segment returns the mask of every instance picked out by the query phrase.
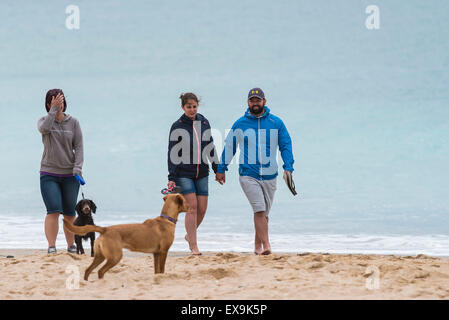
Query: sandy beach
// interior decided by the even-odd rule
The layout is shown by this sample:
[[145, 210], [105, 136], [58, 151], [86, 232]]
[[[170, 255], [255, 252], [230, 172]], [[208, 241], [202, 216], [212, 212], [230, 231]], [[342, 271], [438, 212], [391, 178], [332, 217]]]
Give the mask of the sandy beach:
[[[3, 275], [0, 280], [0, 299], [202, 299], [269, 299], [281, 300], [290, 299], [449, 299], [449, 259], [432, 257], [423, 255], [409, 256], [347, 254], [342, 255], [321, 253], [277, 254], [258, 256], [248, 253], [224, 252], [206, 252], [201, 256], [193, 256], [184, 252], [170, 252], [167, 261], [165, 274], [154, 275], [152, 255], [137, 253], [126, 251], [120, 263], [108, 272], [103, 280], [99, 280], [95, 270], [87, 282], [83, 280], [84, 271], [93, 259], [88, 255], [73, 255], [60, 250], [57, 254], [49, 255], [43, 250], [17, 249], [0, 249], [0, 268]], [[9, 254], [15, 258], [6, 258]]]

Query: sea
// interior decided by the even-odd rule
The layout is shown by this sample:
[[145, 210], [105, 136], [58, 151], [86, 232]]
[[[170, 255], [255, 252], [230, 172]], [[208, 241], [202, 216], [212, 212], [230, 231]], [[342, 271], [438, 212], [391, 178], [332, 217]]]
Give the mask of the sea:
[[[279, 172], [274, 203], [270, 213], [269, 228], [270, 241], [274, 252], [297, 252], [362, 253], [449, 256], [449, 3], [445, 0], [369, 0], [326, 1], [322, 0], [175, 0], [94, 1], [90, 0], [1, 0], [0, 10], [0, 248], [47, 248], [44, 230], [45, 208], [40, 191], [39, 171], [43, 148], [36, 121], [46, 114], [44, 103], [47, 90], [58, 87], [64, 90], [68, 106], [66, 112], [79, 120], [84, 137], [83, 194], [97, 203], [96, 224], [103, 226], [121, 223], [134, 223], [158, 216], [163, 203], [161, 191], [167, 184], [167, 150], [170, 126], [182, 115], [179, 97], [182, 92], [195, 92], [200, 98], [199, 110], [211, 123], [217, 148], [221, 152], [226, 131], [246, 111], [248, 90], [256, 86], [263, 89], [271, 112], [283, 120], [292, 138], [295, 159], [293, 177], [298, 195], [293, 196], [282, 179], [282, 158], [278, 156]], [[198, 230], [198, 243], [201, 251], [253, 252], [254, 238], [253, 212], [238, 183], [238, 164], [231, 164], [225, 186], [215, 182], [213, 171], [209, 178], [209, 203], [205, 218]], [[172, 250], [189, 252], [185, 240], [184, 214], [180, 214]], [[66, 246], [61, 222], [57, 243], [61, 249]]]

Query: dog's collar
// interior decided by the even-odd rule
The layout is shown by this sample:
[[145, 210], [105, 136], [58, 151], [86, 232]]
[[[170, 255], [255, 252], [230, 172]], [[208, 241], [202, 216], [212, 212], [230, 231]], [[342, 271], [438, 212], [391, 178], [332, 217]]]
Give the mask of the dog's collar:
[[160, 216], [167, 219], [175, 224], [178, 223], [176, 222], [178, 221], [173, 218], [164, 214], [161, 214]]

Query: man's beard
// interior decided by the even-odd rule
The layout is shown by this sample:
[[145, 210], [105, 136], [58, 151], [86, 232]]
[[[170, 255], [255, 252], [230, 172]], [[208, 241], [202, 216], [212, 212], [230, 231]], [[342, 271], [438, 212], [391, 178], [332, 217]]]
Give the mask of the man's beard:
[[[254, 106], [250, 108], [251, 112], [256, 115], [257, 115], [261, 114], [264, 110], [264, 107], [262, 106], [263, 107], [257, 106]], [[258, 108], [256, 109], [255, 107], [256, 107]]]

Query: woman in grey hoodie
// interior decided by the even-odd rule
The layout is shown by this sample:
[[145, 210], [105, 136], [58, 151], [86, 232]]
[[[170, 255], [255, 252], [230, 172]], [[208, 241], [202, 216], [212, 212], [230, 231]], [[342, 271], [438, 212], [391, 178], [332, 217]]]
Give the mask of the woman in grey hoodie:
[[[76, 216], [75, 209], [78, 196], [79, 184], [75, 177], [76, 174], [82, 176], [83, 154], [83, 141], [81, 129], [78, 120], [65, 113], [67, 106], [63, 92], [59, 89], [52, 89], [47, 92], [45, 106], [48, 114], [38, 120], [38, 129], [41, 134], [44, 147], [40, 170], [40, 187], [42, 196], [47, 210], [47, 214], [45, 220], [45, 233], [48, 243], [48, 253], [55, 253], [56, 249], [55, 245], [59, 227], [59, 215], [63, 214], [65, 218], [70, 222], [74, 221]], [[65, 235], [68, 247], [68, 252], [76, 253], [76, 247], [74, 244], [74, 235], [64, 228]]]

